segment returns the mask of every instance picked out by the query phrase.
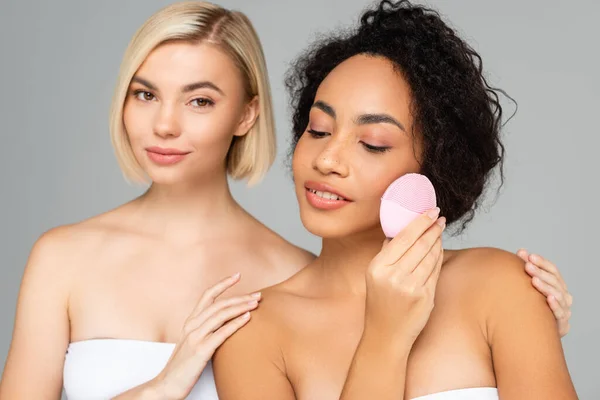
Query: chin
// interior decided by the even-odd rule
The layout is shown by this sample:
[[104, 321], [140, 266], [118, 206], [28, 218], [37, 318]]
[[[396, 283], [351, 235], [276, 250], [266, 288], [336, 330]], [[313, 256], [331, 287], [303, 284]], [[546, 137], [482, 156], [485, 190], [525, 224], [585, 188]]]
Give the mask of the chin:
[[352, 205], [348, 205], [343, 209], [331, 211], [323, 211], [315, 209], [307, 204], [300, 205], [300, 215], [303, 226], [312, 234], [323, 239], [338, 239], [357, 236], [370, 235], [372, 234], [378, 236], [383, 234], [378, 220], [374, 220], [372, 216], [368, 216], [352, 211]]
[[327, 223], [322, 220], [318, 220], [311, 218], [301, 218], [304, 227], [312, 234], [318, 237], [325, 239], [331, 239], [342, 238], [347, 236], [351, 234], [351, 230], [344, 226], [337, 223]]
[[163, 185], [175, 185], [183, 183], [189, 180], [186, 177], [182, 170], [175, 168], [146, 168], [145, 170], [150, 179], [154, 184]]
[[368, 240], [376, 238], [379, 240], [384, 240], [384, 233], [379, 225], [369, 224], [370, 225], [362, 224], [358, 225], [346, 219], [347, 223], [341, 221], [331, 222], [309, 218], [302, 218], [302, 222], [305, 228], [312, 234], [323, 239], [344, 239], [353, 238], [363, 240]]

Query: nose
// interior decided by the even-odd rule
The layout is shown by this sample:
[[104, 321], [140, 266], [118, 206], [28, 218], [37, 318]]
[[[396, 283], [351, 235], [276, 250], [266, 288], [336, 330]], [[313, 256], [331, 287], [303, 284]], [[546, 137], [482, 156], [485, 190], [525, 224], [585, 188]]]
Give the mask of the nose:
[[154, 133], [159, 136], [164, 138], [171, 137], [178, 137], [181, 133], [177, 108], [173, 105], [162, 103], [160, 106], [154, 122]]
[[326, 141], [325, 146], [315, 159], [313, 163], [313, 168], [322, 174], [325, 175], [335, 174], [344, 177], [348, 176], [349, 169], [346, 161], [350, 150], [347, 141], [342, 138], [336, 138], [336, 136], [332, 136]]

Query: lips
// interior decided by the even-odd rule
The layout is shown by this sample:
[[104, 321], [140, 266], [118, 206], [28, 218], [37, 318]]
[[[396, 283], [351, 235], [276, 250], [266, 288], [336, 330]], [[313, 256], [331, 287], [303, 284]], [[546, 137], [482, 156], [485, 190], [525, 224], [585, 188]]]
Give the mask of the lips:
[[351, 201], [347, 195], [329, 185], [322, 183], [311, 181], [307, 181], [305, 184], [305, 188], [309, 191], [316, 194], [319, 192], [325, 194], [330, 194], [338, 198], [331, 198], [331, 200], [340, 200]]
[[172, 165], [177, 163], [183, 160], [189, 152], [183, 151], [178, 149], [170, 148], [150, 147], [146, 148], [147, 154], [150, 160], [159, 165], [164, 166]]
[[309, 182], [311, 181], [305, 183], [305, 192], [308, 203], [313, 207], [319, 210], [327, 211], [339, 209], [351, 203], [351, 201], [341, 192], [328, 185], [316, 182]]
[[155, 153], [161, 155], [185, 155], [190, 153], [188, 152], [172, 148], [151, 147], [145, 149], [149, 152]]

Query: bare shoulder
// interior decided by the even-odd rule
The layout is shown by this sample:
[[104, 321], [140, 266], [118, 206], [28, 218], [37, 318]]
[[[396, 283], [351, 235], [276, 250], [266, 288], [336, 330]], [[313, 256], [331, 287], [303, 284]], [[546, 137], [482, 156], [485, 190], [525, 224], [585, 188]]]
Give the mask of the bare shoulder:
[[261, 294], [261, 299], [259, 305], [251, 314], [250, 321], [234, 335], [239, 340], [245, 341], [258, 340], [281, 347], [286, 338], [291, 337], [290, 333], [295, 330], [294, 324], [297, 318], [297, 311], [305, 306], [304, 301], [306, 298], [301, 292], [301, 288], [307, 271], [300, 271], [300, 272], [281, 282], [260, 290]]
[[302, 272], [297, 274], [282, 282], [261, 290], [261, 300], [259, 305], [252, 314], [251, 320], [244, 329], [257, 333], [264, 338], [268, 338], [268, 341], [279, 340], [289, 336], [285, 332], [294, 329], [291, 316], [295, 314], [294, 309], [301, 307], [302, 297], [297, 294], [295, 290], [297, 275], [302, 275]]
[[71, 231], [70, 226], [60, 226], [48, 230], [43, 233], [37, 238], [32, 247], [24, 270], [20, 298], [27, 294], [30, 288], [38, 288], [37, 282], [46, 282], [48, 289], [52, 288], [54, 293], [58, 293], [63, 300], [66, 299], [68, 287], [72, 276], [68, 261], [69, 250], [71, 247], [70, 243]]
[[68, 274], [72, 272], [71, 268], [81, 264], [82, 258], [88, 259], [109, 240], [114, 240], [116, 234], [125, 230], [124, 226], [118, 222], [123, 211], [119, 208], [108, 212], [73, 223], [54, 227], [42, 233], [36, 240], [32, 247], [29, 258], [28, 267], [33, 269], [44, 268], [50, 268], [55, 273], [60, 275], [62, 271]]
[[285, 342], [293, 337], [289, 327], [285, 325], [286, 306], [280, 303], [289, 300], [289, 294], [285, 289], [285, 284], [279, 284], [262, 290], [262, 299], [257, 309], [252, 312], [250, 320], [243, 326], [226, 339], [212, 356], [215, 382], [219, 398], [226, 400], [235, 399], [263, 399], [266, 393], [270, 393], [270, 398], [287, 399], [296, 398], [289, 380], [284, 355]]
[[[70, 340], [70, 318], [69, 301], [75, 287], [80, 266], [88, 266], [92, 256], [82, 257], [89, 249], [94, 247], [105, 230], [93, 218], [92, 220], [52, 228], [41, 234], [33, 244], [24, 270], [17, 300], [16, 315], [10, 350], [7, 359], [0, 397], [5, 398], [41, 398], [45, 396], [60, 396], [62, 369], [64, 362], [64, 355]], [[30, 385], [31, 380], [36, 381], [36, 385]]]
[[290, 294], [281, 286], [286, 286], [284, 282], [261, 290], [261, 300], [258, 307], [252, 312], [250, 319], [244, 326], [234, 333], [219, 347], [214, 356], [215, 371], [219, 374], [222, 369], [229, 370], [232, 362], [250, 360], [258, 365], [268, 364], [282, 372], [286, 369], [282, 350], [285, 346], [285, 340], [290, 337], [292, 327], [286, 324], [286, 315], [291, 315], [290, 311], [286, 306], [290, 299]]
[[525, 290], [524, 296], [528, 291], [532, 293], [537, 292], [531, 285], [530, 278], [525, 271], [523, 260], [516, 255], [500, 249], [488, 247], [480, 247], [478, 248], [472, 248], [447, 251], [446, 259], [444, 262], [443, 271], [461, 278], [484, 289], [494, 292], [502, 291], [509, 288]]
[[73, 223], [59, 226], [51, 229], [43, 234], [43, 237], [48, 237], [50, 241], [57, 245], [60, 244], [65, 248], [71, 250], [76, 250], [81, 246], [92, 245], [102, 240], [115, 233], [124, 229], [124, 225], [118, 221], [125, 213], [119, 208]]
[[445, 265], [450, 278], [445, 286], [463, 279], [468, 283], [469, 290], [460, 294], [479, 312], [487, 343], [491, 352], [494, 372], [498, 389], [504, 398], [548, 398], [575, 399], [576, 395], [567, 367], [555, 319], [551, 309], [547, 306], [545, 296], [536, 290], [524, 268], [524, 261], [512, 253], [492, 248], [477, 248], [450, 252]]
[[531, 313], [553, 322], [552, 311], [547, 307], [545, 297], [532, 285], [530, 276], [525, 271], [524, 262], [516, 255], [501, 249], [482, 247], [450, 251], [445, 260], [440, 279], [440, 285], [445, 286], [442, 291], [455, 291], [454, 295], [460, 296], [474, 306], [481, 317], [489, 333], [493, 332], [495, 325], [509, 323], [515, 312], [526, 313]]

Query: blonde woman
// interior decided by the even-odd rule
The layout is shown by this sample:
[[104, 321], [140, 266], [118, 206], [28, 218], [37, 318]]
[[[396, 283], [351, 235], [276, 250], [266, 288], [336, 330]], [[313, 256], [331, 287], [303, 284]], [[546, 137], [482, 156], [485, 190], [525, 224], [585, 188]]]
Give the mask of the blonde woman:
[[[275, 157], [275, 138], [269, 84], [261, 46], [252, 25], [244, 15], [206, 2], [176, 3], [157, 12], [136, 33], [125, 53], [112, 105], [110, 131], [119, 162], [128, 180], [151, 182], [148, 191], [139, 198], [103, 214], [72, 225], [58, 227], [43, 234], [35, 244], [26, 267], [19, 298], [13, 338], [0, 387], [0, 399], [59, 399], [63, 385], [69, 400], [102, 398], [135, 399], [217, 399], [210, 359], [222, 342], [249, 320], [249, 311], [256, 308], [261, 295], [252, 292], [289, 278], [314, 259], [314, 255], [291, 244], [253, 218], [231, 197], [226, 176], [258, 183]], [[552, 264], [540, 258], [536, 263], [540, 268], [538, 289], [547, 295], [569, 297], [561, 276]], [[551, 303], [563, 335], [568, 329], [569, 306]]]
[[[252, 291], [292, 275], [311, 260], [312, 254], [293, 246], [245, 212], [231, 196], [227, 183], [227, 175], [257, 183], [270, 166], [275, 155], [275, 137], [268, 77], [259, 40], [246, 16], [211, 4], [190, 2], [172, 5], [155, 14], [137, 32], [125, 54], [111, 110], [111, 133], [116, 153], [126, 176], [133, 180], [150, 179], [151, 185], [144, 195], [113, 210], [77, 224], [51, 229], [36, 242], [28, 262], [20, 295], [14, 335], [3, 378], [0, 394], [1, 399], [59, 399], [63, 382], [69, 399], [109, 398], [159, 376], [168, 394], [160, 398], [183, 397], [195, 382], [218, 345], [247, 320], [245, 313], [257, 305]], [[194, 392], [205, 398], [214, 398], [210, 380]], [[229, 299], [212, 304], [215, 297], [238, 281], [228, 292]], [[242, 277], [228, 279], [199, 298], [208, 287], [239, 272]], [[176, 387], [182, 379], [190, 386]]]

